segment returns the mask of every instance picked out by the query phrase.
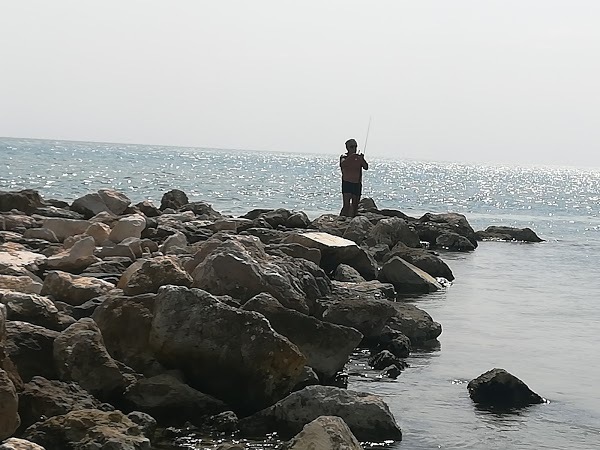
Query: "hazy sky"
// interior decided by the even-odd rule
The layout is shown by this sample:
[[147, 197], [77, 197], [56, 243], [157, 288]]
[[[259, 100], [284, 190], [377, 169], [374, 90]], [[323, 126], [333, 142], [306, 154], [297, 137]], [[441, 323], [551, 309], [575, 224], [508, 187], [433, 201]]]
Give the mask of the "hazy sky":
[[363, 145], [369, 117], [373, 117], [366, 154], [432, 160], [600, 166], [600, 0], [512, 0], [316, 1], [258, 0], [168, 1], [0, 0], [0, 136], [27, 137], [341, 154], [345, 139], [355, 137]]

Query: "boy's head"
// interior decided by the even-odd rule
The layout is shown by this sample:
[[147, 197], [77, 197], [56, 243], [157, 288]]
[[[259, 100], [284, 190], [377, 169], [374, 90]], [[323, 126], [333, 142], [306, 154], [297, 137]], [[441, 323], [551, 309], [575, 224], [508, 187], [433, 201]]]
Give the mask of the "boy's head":
[[357, 143], [355, 139], [350, 139], [345, 142], [345, 145], [348, 152], [349, 153], [356, 153], [357, 149]]

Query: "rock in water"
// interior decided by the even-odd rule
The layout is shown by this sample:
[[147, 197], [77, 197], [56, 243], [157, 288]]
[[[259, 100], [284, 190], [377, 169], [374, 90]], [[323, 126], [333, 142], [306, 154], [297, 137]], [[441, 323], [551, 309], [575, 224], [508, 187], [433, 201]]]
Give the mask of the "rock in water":
[[544, 403], [544, 399], [533, 391], [531, 391], [527, 385], [519, 379], [503, 369], [495, 368], [470, 381], [467, 386], [471, 399], [475, 402], [482, 405], [508, 408], [515, 407], [521, 407], [533, 404]]
[[320, 416], [305, 426], [302, 431], [295, 436], [292, 440], [284, 445], [284, 450], [306, 450], [317, 449], [340, 450], [362, 450], [363, 448], [352, 433], [345, 422], [340, 417], [332, 416]]

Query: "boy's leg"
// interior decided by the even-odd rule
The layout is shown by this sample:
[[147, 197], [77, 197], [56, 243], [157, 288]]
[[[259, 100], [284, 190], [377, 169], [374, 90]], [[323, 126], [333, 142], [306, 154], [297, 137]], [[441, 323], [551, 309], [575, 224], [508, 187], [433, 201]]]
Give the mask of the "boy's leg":
[[351, 214], [352, 209], [351, 202], [351, 198], [352, 194], [348, 193], [343, 193], [343, 205], [342, 209], [340, 213], [341, 216], [350, 216]]
[[352, 195], [351, 202], [351, 212], [352, 212], [351, 216], [354, 217], [358, 214], [358, 210], [360, 199], [360, 195]]

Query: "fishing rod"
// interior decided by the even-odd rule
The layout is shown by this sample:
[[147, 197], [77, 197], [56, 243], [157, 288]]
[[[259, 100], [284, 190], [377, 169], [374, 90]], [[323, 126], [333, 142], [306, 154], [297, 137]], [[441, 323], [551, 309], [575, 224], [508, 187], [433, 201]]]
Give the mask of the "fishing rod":
[[362, 153], [363, 155], [366, 153], [367, 143], [369, 135], [369, 133], [371, 122], [372, 117], [370, 116], [367, 130], [366, 135], [365, 142]]

